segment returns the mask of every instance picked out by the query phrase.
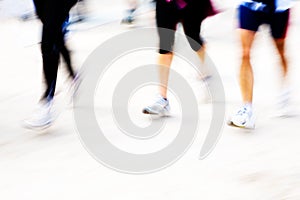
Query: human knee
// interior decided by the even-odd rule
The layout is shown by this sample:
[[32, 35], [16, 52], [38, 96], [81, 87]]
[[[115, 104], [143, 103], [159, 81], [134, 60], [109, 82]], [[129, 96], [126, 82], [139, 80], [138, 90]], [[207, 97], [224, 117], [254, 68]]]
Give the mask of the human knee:
[[162, 54], [167, 54], [171, 52], [172, 52], [174, 44], [174, 35], [170, 34], [162, 34], [161, 33], [160, 38], [159, 53]]
[[197, 52], [201, 50], [204, 44], [204, 42], [202, 38], [197, 35], [197, 37], [195, 36], [196, 37], [191, 37], [187, 35], [188, 41], [193, 51]]
[[242, 52], [242, 58], [245, 62], [245, 60], [249, 61], [250, 59], [250, 48], [244, 48]]

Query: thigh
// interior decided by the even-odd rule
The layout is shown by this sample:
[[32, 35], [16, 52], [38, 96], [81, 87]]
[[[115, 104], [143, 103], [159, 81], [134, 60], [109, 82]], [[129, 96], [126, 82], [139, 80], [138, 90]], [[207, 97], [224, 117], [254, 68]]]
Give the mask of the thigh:
[[42, 49], [44, 53], [48, 53], [50, 52], [57, 51], [57, 47], [58, 45], [61, 41], [63, 37], [62, 28], [64, 22], [68, 16], [68, 12], [67, 11], [66, 6], [63, 1], [59, 0], [44, 0], [43, 2], [42, 13], [41, 19], [43, 24], [42, 45]]
[[201, 36], [200, 37], [201, 28], [201, 24], [203, 20], [205, 17], [205, 15], [203, 7], [204, 4], [198, 1], [193, 1], [188, 4], [188, 6], [183, 10], [182, 19], [182, 23], [184, 31], [191, 46], [193, 50], [198, 51], [204, 43]]
[[273, 14], [271, 18], [270, 17], [270, 22], [271, 32], [274, 39], [282, 39], [286, 37], [287, 30], [288, 28], [290, 12], [291, 11], [287, 10], [283, 12], [280, 12]]
[[197, 41], [198, 41], [200, 33], [201, 28], [201, 24], [204, 18], [204, 14], [200, 4], [198, 3], [191, 3], [183, 10], [182, 19], [182, 23], [184, 30], [185, 34], [190, 37]]
[[[70, 9], [74, 6], [77, 1], [78, 0], [42, 0], [43, 2], [43, 6], [39, 9], [43, 10], [41, 11], [43, 14], [43, 21], [44, 25], [55, 27], [61, 27], [62, 25], [69, 15], [69, 13]], [[37, 1], [42, 1], [40, 0], [34, 0]]]
[[162, 28], [170, 29], [172, 30], [176, 30], [176, 26], [179, 21], [179, 12], [176, 6], [174, 1], [170, 2], [166, 2], [166, 0], [157, 0], [156, 11], [156, 19], [157, 27]]
[[240, 29], [239, 31], [241, 44], [242, 46], [243, 57], [251, 58], [250, 57], [250, 52], [252, 47], [252, 43], [253, 44], [256, 32], [254, 31], [244, 29]]
[[195, 15], [189, 14], [189, 16], [184, 16], [182, 21], [184, 32], [187, 37], [189, 43], [191, 47], [194, 51], [198, 51], [202, 46], [204, 42], [201, 36], [200, 35], [201, 29], [201, 25], [202, 19], [198, 17]]
[[250, 9], [242, 5], [239, 8], [238, 12], [239, 22], [239, 28], [256, 32], [261, 24], [264, 22], [264, 15], [265, 13], [258, 11], [253, 11]]
[[179, 21], [179, 13], [174, 2], [167, 3], [165, 0], [157, 0], [156, 13], [156, 21], [157, 25], [160, 44], [160, 53], [167, 53], [171, 51], [172, 51], [172, 47], [174, 42], [175, 33], [177, 24]]

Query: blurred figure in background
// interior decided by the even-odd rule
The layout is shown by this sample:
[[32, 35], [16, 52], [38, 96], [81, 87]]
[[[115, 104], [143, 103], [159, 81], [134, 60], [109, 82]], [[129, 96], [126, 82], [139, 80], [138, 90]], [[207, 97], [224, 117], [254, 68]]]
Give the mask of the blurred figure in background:
[[[69, 54], [67, 49], [65, 45], [64, 38], [63, 25], [67, 18], [68, 18], [70, 9], [76, 4], [77, 0], [34, 0], [34, 4], [36, 8], [36, 12], [41, 21], [43, 25], [42, 36], [41, 49], [43, 61], [43, 71], [46, 84], [46, 88], [44, 93], [39, 103], [38, 108], [36, 112], [31, 118], [25, 121], [26, 125], [33, 128], [38, 127], [44, 127], [51, 124], [54, 119], [52, 113], [52, 108], [56, 85], [58, 67], [59, 63], [59, 57], [61, 52], [67, 51], [67, 54]], [[75, 76], [73, 73], [72, 77], [75, 82]]]
[[[32, 0], [22, 0], [22, 3], [20, 2], [18, 2], [18, 8], [19, 7], [23, 9], [24, 9], [24, 10], [20, 16], [18, 17], [22, 20], [25, 21], [29, 20], [36, 19], [37, 15], [36, 17], [34, 6]], [[21, 5], [19, 5], [19, 3], [21, 3]]]
[[[142, 2], [143, 2], [143, 4], [146, 0], [126, 0], [126, 3], [128, 7], [127, 6], [126, 15], [122, 20], [121, 23], [126, 24], [133, 24], [135, 20], [135, 17], [137, 9], [139, 8]], [[155, 4], [156, 0], [151, 0], [146, 2], [150, 2], [151, 4]], [[139, 1], [143, 1], [141, 2]]]
[[239, 31], [242, 47], [242, 60], [240, 70], [240, 86], [243, 102], [242, 106], [230, 120], [230, 124], [238, 127], [247, 128], [254, 128], [255, 125], [252, 106], [254, 77], [251, 64], [251, 59], [250, 54], [255, 35], [260, 25], [264, 24], [268, 24], [270, 27], [273, 40], [278, 53], [280, 55], [283, 80], [281, 107], [286, 107], [289, 99], [288, 95], [289, 95], [287, 79], [288, 71], [288, 66], [285, 54], [285, 40], [289, 21], [291, 2], [290, 0], [244, 0], [239, 7]]
[[128, 6], [127, 10], [126, 11], [126, 16], [122, 19], [121, 23], [128, 24], [132, 24], [134, 22], [135, 18], [134, 14], [138, 7], [139, 1], [140, 0], [126, 0], [126, 2]]
[[[169, 102], [167, 98], [167, 89], [169, 74], [169, 69], [172, 62], [173, 56], [172, 48], [174, 43], [176, 27], [179, 22], [181, 22], [185, 33], [192, 49], [196, 52], [199, 58], [204, 65], [205, 51], [205, 46], [202, 37], [200, 36], [201, 24], [204, 19], [209, 16], [215, 14], [215, 12], [210, 1], [211, 0], [157, 0], [156, 11], [156, 21], [158, 29], [160, 51], [159, 49], [158, 63], [160, 83], [159, 90], [159, 97], [155, 103], [143, 109], [143, 113], [146, 114], [158, 115], [163, 116], [168, 115], [170, 109]], [[204, 79], [209, 78], [209, 73], [202, 78]]]
[[85, 21], [87, 16], [87, 9], [86, 0], [78, 0], [76, 5], [74, 9], [73, 8], [74, 12], [74, 13], [71, 17], [71, 18], [70, 22], [73, 23]]

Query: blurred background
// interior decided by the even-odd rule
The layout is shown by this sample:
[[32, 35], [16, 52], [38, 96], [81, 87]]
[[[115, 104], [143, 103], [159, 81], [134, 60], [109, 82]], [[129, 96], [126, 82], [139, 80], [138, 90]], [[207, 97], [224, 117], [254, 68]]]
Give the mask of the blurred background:
[[[185, 156], [168, 169], [150, 175], [134, 176], [118, 173], [101, 165], [89, 155], [81, 144], [77, 134], [72, 113], [72, 106], [68, 105], [55, 124], [48, 129], [40, 131], [27, 130], [22, 127], [21, 122], [32, 110], [40, 97], [43, 88], [42, 61], [40, 52], [41, 24], [35, 15], [32, 0], [0, 0], [0, 158], [0, 199], [10, 200], [67, 199], [145, 200], [162, 199], [183, 200], [181, 199], [197, 200], [201, 199], [214, 200], [300, 200], [300, 146], [299, 115], [292, 118], [276, 118], [276, 105], [280, 88], [280, 75], [279, 60], [270, 37], [268, 26], [262, 26], [256, 37], [252, 59], [255, 75], [254, 104], [257, 115], [257, 128], [252, 131], [237, 129], [224, 125], [223, 134], [214, 151], [204, 160], [198, 160], [199, 152], [211, 119], [211, 105], [203, 102], [203, 88], [198, 91], [200, 119], [199, 136]], [[83, 0], [72, 9], [66, 42], [72, 53], [72, 59], [76, 69], [80, 69], [87, 57], [102, 43], [116, 35], [141, 27], [155, 27], [155, 4], [150, 0], [140, 0], [140, 5], [135, 13], [133, 23], [121, 23], [128, 15], [129, 4], [124, 0]], [[240, 62], [240, 48], [239, 37], [236, 30], [237, 25], [236, 10], [239, 0], [212, 0], [221, 13], [204, 21], [202, 28], [202, 34], [208, 44], [207, 51], [219, 71], [225, 88], [227, 115], [231, 114], [240, 104], [241, 100], [237, 76]], [[287, 54], [290, 67], [290, 79], [292, 90], [292, 104], [294, 112], [299, 113], [300, 105], [300, 50], [300, 4], [296, 1], [292, 10], [287, 42]], [[156, 53], [138, 55], [130, 55], [119, 67], [156, 63]], [[66, 99], [61, 95], [66, 88], [65, 68], [60, 67], [57, 87], [58, 101]], [[99, 100], [96, 104], [98, 115], [110, 113], [110, 109], [101, 105]], [[188, 72], [187, 76], [193, 87], [200, 87], [195, 75]], [[186, 73], [182, 63], [177, 57], [174, 61], [173, 68]], [[94, 97], [100, 100], [102, 95]]]

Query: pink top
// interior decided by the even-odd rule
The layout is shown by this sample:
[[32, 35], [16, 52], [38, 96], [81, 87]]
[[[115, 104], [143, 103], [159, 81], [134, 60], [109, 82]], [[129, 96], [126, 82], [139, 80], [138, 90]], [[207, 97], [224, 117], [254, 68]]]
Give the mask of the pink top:
[[[176, 3], [180, 9], [182, 9], [188, 4], [183, 0], [175, 0], [176, 2]], [[168, 3], [172, 1], [173, 0], [166, 0]]]
[[176, 0], [176, 2], [180, 9], [182, 9], [188, 4], [183, 0]]

